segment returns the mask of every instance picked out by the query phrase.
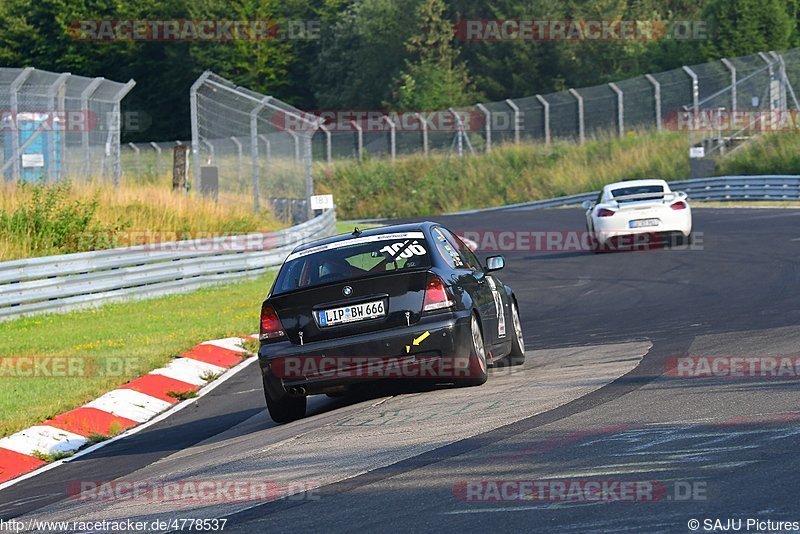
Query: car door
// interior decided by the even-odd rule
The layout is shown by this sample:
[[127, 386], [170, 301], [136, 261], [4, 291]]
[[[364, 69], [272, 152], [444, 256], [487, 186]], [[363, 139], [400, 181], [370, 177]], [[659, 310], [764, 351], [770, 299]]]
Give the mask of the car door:
[[[458, 257], [458, 261], [454, 270], [458, 278], [457, 282], [463, 289], [469, 293], [479, 313], [483, 329], [484, 345], [488, 351], [498, 343], [498, 303], [496, 299], [497, 282], [484, 272], [483, 267], [478, 259], [470, 249], [456, 236], [442, 227], [434, 228], [443, 234]], [[502, 314], [502, 304], [500, 310]]]

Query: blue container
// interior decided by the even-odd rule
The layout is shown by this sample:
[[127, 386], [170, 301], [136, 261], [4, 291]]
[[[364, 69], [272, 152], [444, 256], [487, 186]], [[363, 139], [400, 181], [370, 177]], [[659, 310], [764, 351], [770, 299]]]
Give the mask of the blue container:
[[[36, 135], [29, 145], [23, 150], [21, 160], [22, 165], [21, 180], [25, 182], [47, 181], [50, 171], [55, 181], [61, 178], [61, 165], [62, 119], [54, 114], [46, 113], [20, 112], [15, 118], [15, 124], [3, 124], [4, 131], [4, 160], [7, 161], [13, 157], [13, 135], [18, 136], [19, 144], [21, 148], [32, 136]], [[13, 176], [13, 168], [6, 169], [5, 177], [10, 180]], [[37, 132], [41, 126], [42, 131]]]

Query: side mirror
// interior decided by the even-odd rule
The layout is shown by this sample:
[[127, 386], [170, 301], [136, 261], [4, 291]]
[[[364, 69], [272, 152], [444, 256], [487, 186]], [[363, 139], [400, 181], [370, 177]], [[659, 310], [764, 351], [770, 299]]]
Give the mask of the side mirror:
[[503, 256], [498, 255], [496, 256], [491, 256], [486, 259], [486, 265], [485, 272], [490, 272], [500, 270], [504, 268], [504, 260]]
[[585, 200], [584, 202], [583, 200], [582, 207], [586, 210], [591, 209], [593, 205], [593, 202], [590, 200]]

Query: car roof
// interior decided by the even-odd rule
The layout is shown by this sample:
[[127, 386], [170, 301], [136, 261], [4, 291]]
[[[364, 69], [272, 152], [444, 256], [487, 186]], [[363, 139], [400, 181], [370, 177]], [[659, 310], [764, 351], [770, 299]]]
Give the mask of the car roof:
[[669, 189], [669, 187], [666, 181], [661, 179], [640, 179], [636, 180], [629, 180], [617, 182], [612, 183], [604, 186], [604, 190], [607, 191], [618, 188], [627, 187], [659, 185]]
[[[382, 226], [373, 228], [363, 229], [357, 237], [367, 237], [390, 233], [397, 233], [418, 231], [422, 231], [438, 224], [430, 221], [421, 222], [398, 224]], [[304, 243], [295, 248], [293, 252], [299, 252], [316, 246], [323, 245], [345, 241], [356, 238], [352, 233], [344, 233], [329, 237]], [[355, 222], [354, 227], [359, 226]]]

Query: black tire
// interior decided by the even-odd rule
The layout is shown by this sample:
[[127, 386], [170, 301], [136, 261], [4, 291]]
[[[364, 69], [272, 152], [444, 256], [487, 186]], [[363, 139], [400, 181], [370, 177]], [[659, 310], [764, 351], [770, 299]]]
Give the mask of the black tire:
[[307, 404], [307, 397], [291, 397], [287, 396], [277, 400], [270, 399], [269, 394], [265, 394], [267, 407], [271, 418], [275, 422], [281, 424], [287, 423], [304, 418]]
[[512, 326], [512, 347], [511, 351], [507, 357], [502, 359], [499, 363], [506, 366], [516, 366], [524, 364], [525, 360], [525, 350], [521, 324], [518, 309], [516, 302], [512, 300], [511, 306]]
[[469, 378], [457, 380], [455, 385], [463, 387], [483, 385], [487, 380], [488, 374], [485, 345], [477, 316], [474, 313], [471, 318], [470, 327], [470, 336], [472, 341], [469, 362]]

